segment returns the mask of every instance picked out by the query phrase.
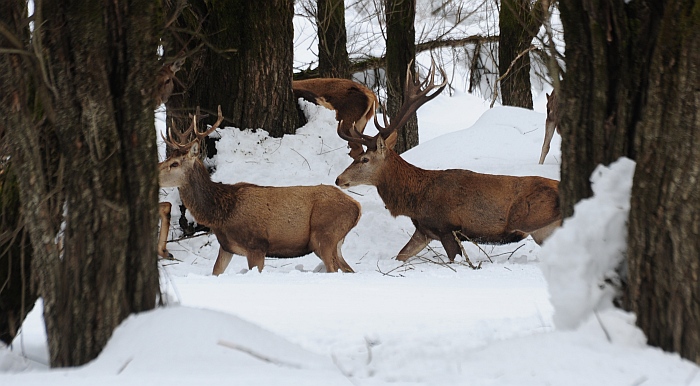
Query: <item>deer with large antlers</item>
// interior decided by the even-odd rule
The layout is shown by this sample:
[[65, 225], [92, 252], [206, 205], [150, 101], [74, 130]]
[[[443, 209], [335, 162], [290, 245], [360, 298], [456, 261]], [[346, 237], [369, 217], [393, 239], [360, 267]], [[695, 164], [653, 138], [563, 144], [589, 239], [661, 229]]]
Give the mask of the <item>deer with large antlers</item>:
[[[293, 81], [292, 88], [296, 99], [300, 98], [336, 111], [336, 119], [342, 123], [340, 129], [348, 136], [353, 125], [358, 132], [362, 133], [366, 125], [372, 118], [375, 112], [374, 107], [378, 102], [376, 95], [367, 87], [355, 81], [337, 78], [318, 78], [312, 79]], [[354, 157], [362, 152], [362, 146], [350, 142], [350, 156]]]
[[[339, 131], [339, 135], [347, 141], [367, 147], [336, 180], [336, 185], [345, 188], [357, 185], [374, 185], [388, 210], [395, 217], [401, 215], [410, 217], [416, 229], [411, 238], [395, 258], [405, 261], [415, 255], [428, 245], [431, 240], [440, 240], [451, 262], [462, 251], [456, 237], [462, 240], [470, 239], [475, 242], [499, 244], [517, 242], [531, 234], [537, 243], [542, 243], [561, 223], [557, 181], [540, 177], [519, 177], [482, 174], [467, 170], [456, 169], [444, 170], [425, 170], [408, 163], [393, 151], [399, 129], [405, 124], [409, 116], [423, 104], [436, 97], [446, 87], [446, 80], [441, 84], [434, 84], [435, 66], [434, 61], [428, 76], [422, 84], [408, 70], [403, 104], [390, 125], [385, 118], [383, 127], [375, 120], [379, 133], [372, 137], [355, 132], [349, 136]], [[445, 72], [441, 69], [442, 77], [446, 79]]]
[[[199, 157], [199, 139], [182, 144], [173, 139], [169, 132], [168, 145], [177, 150], [166, 160], [159, 164], [159, 179], [162, 187], [178, 187], [182, 201], [192, 214], [198, 223], [209, 227], [216, 236], [220, 246], [212, 275], [218, 275], [224, 272], [234, 253], [246, 256], [249, 268], [257, 267], [260, 272], [263, 268], [265, 256], [288, 258], [303, 256], [313, 252], [321, 258], [328, 272], [354, 272], [341, 255], [341, 247], [347, 234], [359, 221], [361, 210], [359, 203], [336, 188], [328, 185], [278, 187], [260, 186], [248, 183], [226, 184], [213, 182]], [[216, 129], [223, 119], [219, 106], [218, 119], [212, 127], [201, 133], [196, 128], [198, 113], [194, 115], [190, 128], [198, 138], [203, 138]]]

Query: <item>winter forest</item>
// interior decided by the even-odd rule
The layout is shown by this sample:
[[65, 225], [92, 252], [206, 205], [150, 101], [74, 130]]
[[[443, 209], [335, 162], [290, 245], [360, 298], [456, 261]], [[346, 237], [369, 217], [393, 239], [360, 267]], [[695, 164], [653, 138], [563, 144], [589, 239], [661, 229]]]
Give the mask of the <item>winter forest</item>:
[[128, 384], [357, 385], [700, 385], [700, 6], [696, 1], [502, 0], [396, 0], [144, 1], [8, 0], [0, 2], [0, 385]]

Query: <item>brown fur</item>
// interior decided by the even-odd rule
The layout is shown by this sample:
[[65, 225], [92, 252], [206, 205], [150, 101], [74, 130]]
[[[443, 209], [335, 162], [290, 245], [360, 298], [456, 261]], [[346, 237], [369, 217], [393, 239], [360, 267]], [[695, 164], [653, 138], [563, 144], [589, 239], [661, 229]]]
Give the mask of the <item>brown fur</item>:
[[425, 170], [410, 164], [383, 143], [379, 136], [377, 150], [369, 150], [357, 158], [336, 180], [337, 186], [346, 187], [361, 184], [373, 184], [390, 212], [394, 217], [402, 215], [410, 217], [416, 228], [415, 234], [398, 254], [397, 259], [404, 261], [418, 253], [432, 240], [441, 240], [451, 262], [462, 251], [451, 232], [456, 231], [475, 242], [500, 244], [516, 242], [534, 233], [539, 244], [555, 229], [544, 232], [539, 230], [561, 222], [557, 181], [540, 177], [519, 177], [482, 174], [462, 169], [438, 170]]
[[[378, 102], [376, 95], [364, 85], [347, 79], [331, 78], [319, 78], [295, 81], [292, 86], [296, 98], [302, 98], [336, 111], [336, 119], [343, 122], [341, 128], [345, 133], [350, 134], [353, 125], [358, 132], [362, 133], [367, 123], [374, 115], [374, 109]], [[362, 152], [362, 147], [350, 142], [350, 156], [353, 157]]]
[[531, 234], [537, 243], [542, 243], [561, 222], [557, 181], [539, 177], [519, 177], [482, 174], [460, 169], [440, 170], [424, 170], [408, 163], [393, 151], [397, 130], [405, 124], [407, 117], [414, 112], [423, 104], [435, 98], [446, 87], [446, 74], [440, 69], [444, 81], [440, 84], [433, 83], [437, 65], [433, 62], [425, 82], [420, 82], [415, 75], [408, 71], [403, 104], [391, 123], [383, 127], [374, 120], [379, 132], [374, 138], [357, 133], [349, 136], [339, 131], [339, 135], [348, 141], [366, 146], [367, 150], [354, 158], [353, 162], [336, 180], [336, 185], [346, 188], [351, 186], [365, 184], [374, 185], [387, 208], [393, 216], [405, 215], [411, 218], [416, 230], [408, 242], [397, 255], [398, 260], [405, 261], [425, 248], [431, 240], [440, 240], [451, 262], [462, 250], [453, 232], [458, 232], [461, 237], [484, 243], [515, 243]]
[[175, 74], [181, 68], [184, 63], [185, 59], [181, 58], [170, 64], [163, 65], [156, 75], [155, 86], [153, 90], [153, 97], [156, 107], [168, 101], [174, 89]]
[[171, 216], [171, 203], [167, 202], [159, 202], [159, 214], [161, 225], [158, 242], [158, 254], [161, 258], [170, 259], [174, 256], [167, 251], [167, 238], [170, 224]]
[[324, 263], [328, 272], [354, 272], [343, 258], [340, 250], [346, 234], [359, 222], [361, 211], [360, 204], [334, 187], [325, 185], [310, 186], [270, 187], [241, 183], [231, 185], [212, 182], [202, 161], [197, 157], [199, 145], [195, 143], [188, 154], [172, 157], [159, 165], [161, 186], [179, 186], [181, 201], [191, 212], [197, 222], [210, 228], [216, 236], [220, 244], [220, 249], [213, 271], [214, 276], [223, 273], [230, 261], [233, 253], [246, 256], [249, 268], [257, 267], [262, 271], [265, 256], [286, 258], [302, 256], [312, 252], [316, 253]]
[[550, 145], [555, 129], [560, 135], [559, 123], [560, 115], [558, 98], [556, 92], [554, 91], [550, 94], [546, 94], [547, 98], [547, 114], [545, 126], [545, 137], [543, 142], [539, 164], [543, 164], [546, 157], [550, 149]]

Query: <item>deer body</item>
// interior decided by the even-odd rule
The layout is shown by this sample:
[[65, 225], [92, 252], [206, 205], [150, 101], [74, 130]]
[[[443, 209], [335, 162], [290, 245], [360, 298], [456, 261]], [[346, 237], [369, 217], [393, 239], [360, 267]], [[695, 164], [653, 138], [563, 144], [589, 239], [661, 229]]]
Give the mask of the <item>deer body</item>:
[[341, 249], [345, 236], [359, 221], [361, 210], [359, 203], [336, 188], [328, 185], [279, 187], [260, 186], [248, 183], [226, 184], [213, 182], [198, 155], [200, 146], [195, 141], [187, 154], [171, 157], [159, 165], [159, 179], [162, 187], [178, 187], [183, 204], [189, 209], [198, 223], [208, 226], [216, 236], [220, 246], [219, 253], [213, 269], [214, 276], [223, 273], [234, 253], [246, 256], [250, 270], [256, 266], [262, 271], [265, 256], [286, 258], [302, 256], [314, 251], [324, 263], [328, 272], [334, 272], [339, 269], [345, 272], [354, 272], [341, 255]]
[[[446, 80], [440, 85], [432, 85], [436, 66], [432, 64], [429, 77], [421, 84], [408, 72], [403, 105], [390, 125], [386, 120], [384, 127], [374, 120], [379, 132], [374, 138], [356, 132], [348, 136], [338, 130], [339, 135], [348, 141], [366, 146], [367, 150], [355, 157], [352, 163], [336, 180], [336, 185], [346, 188], [356, 185], [368, 184], [376, 186], [378, 193], [393, 216], [403, 215], [410, 217], [416, 229], [410, 240], [397, 255], [398, 260], [404, 261], [418, 253], [432, 240], [440, 240], [451, 262], [461, 251], [461, 247], [455, 237], [483, 243], [512, 243], [532, 235], [536, 242], [542, 243], [561, 223], [557, 181], [535, 176], [521, 177], [482, 174], [463, 169], [437, 170], [425, 170], [410, 164], [393, 151], [397, 136], [396, 132], [416, 109], [439, 94], [445, 88]], [[438, 91], [429, 95], [430, 91], [437, 87]]]
[[[341, 128], [348, 135], [353, 125], [362, 134], [366, 125], [374, 115], [374, 107], [378, 102], [376, 95], [368, 88], [361, 84], [347, 79], [333, 78], [318, 78], [305, 80], [293, 81], [292, 86], [295, 98], [302, 98], [306, 100], [336, 111], [336, 120], [344, 122]], [[351, 143], [351, 157], [363, 152], [361, 147]]]
[[[536, 242], [540, 243], [559, 225], [561, 217], [558, 198], [558, 181], [538, 177], [520, 177], [483, 174], [461, 169], [437, 170], [425, 170], [408, 163], [392, 150], [385, 147], [376, 151], [384, 154], [374, 154], [374, 158], [366, 162], [355, 162], [337, 178], [336, 184], [344, 188], [360, 184], [373, 184], [393, 217], [404, 215], [411, 218], [416, 230], [410, 241], [397, 255], [397, 259], [404, 261], [418, 253], [432, 240], [440, 240], [452, 261], [461, 251], [452, 231], [457, 232], [462, 240], [466, 238], [479, 243], [501, 244], [517, 242], [532, 234]], [[380, 165], [372, 171], [372, 163]]]

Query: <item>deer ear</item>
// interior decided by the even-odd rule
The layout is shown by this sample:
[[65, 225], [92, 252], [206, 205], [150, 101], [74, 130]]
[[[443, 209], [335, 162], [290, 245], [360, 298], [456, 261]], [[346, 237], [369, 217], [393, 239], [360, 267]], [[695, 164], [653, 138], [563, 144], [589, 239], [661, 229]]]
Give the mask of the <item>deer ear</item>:
[[199, 156], [200, 149], [199, 148], [199, 143], [195, 142], [190, 149], [188, 155], [191, 157], [195, 158]]
[[386, 147], [393, 150], [398, 138], [398, 131], [393, 131], [385, 141]]

